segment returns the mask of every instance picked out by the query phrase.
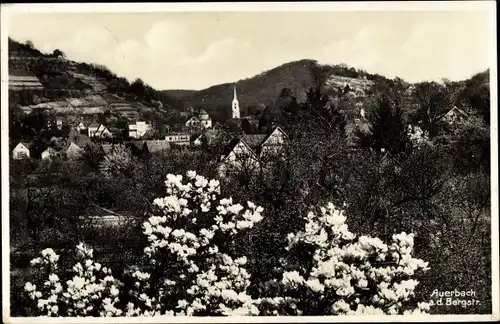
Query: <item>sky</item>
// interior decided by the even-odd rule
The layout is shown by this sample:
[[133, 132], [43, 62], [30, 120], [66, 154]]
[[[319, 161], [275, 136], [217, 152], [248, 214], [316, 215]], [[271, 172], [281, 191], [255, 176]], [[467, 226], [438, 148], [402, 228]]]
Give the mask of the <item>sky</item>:
[[157, 89], [202, 89], [215, 85], [251, 77], [264, 71], [294, 60], [313, 59], [325, 64], [346, 64], [392, 78], [398, 76], [409, 82], [450, 80], [463, 80], [490, 67], [491, 55], [493, 50], [491, 16], [487, 11], [449, 11], [382, 11], [264, 12], [185, 12], [85, 13], [13, 13], [9, 15], [9, 37], [22, 42], [29, 40], [43, 52], [51, 52], [57, 48], [63, 51], [68, 59], [105, 65], [118, 75], [131, 80], [139, 78]]

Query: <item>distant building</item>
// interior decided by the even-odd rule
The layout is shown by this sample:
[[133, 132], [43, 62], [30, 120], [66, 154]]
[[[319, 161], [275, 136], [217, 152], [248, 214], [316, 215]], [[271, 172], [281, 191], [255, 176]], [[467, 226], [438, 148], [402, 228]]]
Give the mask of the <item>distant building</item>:
[[134, 121], [129, 124], [128, 129], [129, 127], [129, 137], [132, 138], [140, 138], [144, 136], [147, 132], [152, 130], [152, 124], [148, 122], [144, 121]]
[[30, 153], [29, 144], [25, 142], [19, 142], [12, 151], [12, 157], [17, 160], [30, 158]]
[[105, 138], [111, 138], [113, 135], [111, 131], [105, 126], [102, 124], [101, 124], [94, 134], [94, 137]]
[[226, 153], [221, 156], [221, 162], [218, 168], [219, 176], [224, 177], [228, 171], [233, 170], [253, 172], [259, 168], [260, 164], [259, 158], [257, 155], [252, 149], [244, 140], [239, 138], [234, 138], [236, 139], [231, 140], [229, 144], [226, 149]]
[[195, 116], [193, 116], [187, 120], [185, 124], [185, 126], [191, 128], [196, 127], [200, 127], [201, 123], [199, 118]]
[[69, 143], [64, 150], [65, 153], [67, 157], [71, 159], [80, 157], [82, 154], [84, 150], [84, 149], [73, 142], [69, 142]]
[[165, 140], [169, 143], [171, 144], [182, 145], [189, 145], [190, 143], [190, 135], [185, 133], [176, 133], [178, 134], [173, 133], [175, 134], [170, 134], [165, 136]]
[[237, 97], [236, 88], [234, 85], [234, 95], [232, 103], [232, 118], [235, 119], [239, 119], [240, 117], [240, 110], [239, 103]]
[[84, 122], [80, 122], [76, 125], [76, 129], [80, 132], [85, 131], [87, 129], [83, 123]]
[[260, 157], [267, 156], [273, 156], [279, 153], [288, 140], [288, 136], [280, 127], [276, 127], [262, 142], [259, 148], [258, 153]]
[[58, 151], [52, 147], [49, 147], [41, 153], [41, 159], [44, 160], [49, 160], [58, 155]]
[[200, 113], [199, 114], [199, 118], [201, 123], [201, 127], [204, 128], [211, 128], [212, 126], [212, 121], [209, 115], [205, 110], [201, 109]]
[[457, 122], [460, 122], [468, 118], [468, 114], [456, 106], [455, 106], [446, 113], [440, 117], [440, 121], [446, 122], [447, 123], [451, 125]]
[[95, 135], [95, 134], [101, 125], [97, 121], [93, 121], [87, 128], [88, 132], [88, 137], [94, 137]]

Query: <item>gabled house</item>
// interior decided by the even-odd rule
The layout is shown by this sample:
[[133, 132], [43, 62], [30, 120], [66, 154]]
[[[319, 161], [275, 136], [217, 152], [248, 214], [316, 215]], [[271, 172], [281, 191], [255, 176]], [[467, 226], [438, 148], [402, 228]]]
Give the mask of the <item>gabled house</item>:
[[258, 150], [258, 153], [260, 157], [267, 155], [267, 156], [279, 153], [289, 138], [287, 134], [278, 126], [268, 135], [264, 138]]
[[191, 128], [196, 127], [200, 127], [201, 123], [200, 119], [198, 117], [194, 116], [192, 116], [185, 122], [185, 126]]
[[78, 124], [77, 122], [76, 129], [80, 132], [85, 131], [87, 129], [83, 123], [84, 122], [79, 122]]
[[221, 157], [221, 161], [218, 170], [220, 176], [223, 177], [226, 175], [229, 170], [234, 169], [241, 171], [253, 172], [257, 170], [260, 166], [260, 162], [258, 156], [252, 149], [244, 140], [239, 138], [234, 138], [236, 139], [231, 140], [227, 147], [225, 152]]
[[84, 148], [83, 148], [71, 141], [70, 141], [63, 150], [67, 157], [71, 159], [73, 158], [77, 158], [81, 156], [84, 150]]
[[94, 137], [104, 138], [108, 138], [112, 137], [112, 133], [111, 132], [105, 125], [101, 124], [94, 134]]
[[212, 121], [208, 113], [203, 109], [201, 109], [199, 114], [199, 118], [201, 125], [202, 128], [211, 128], [212, 126]]
[[95, 135], [95, 134], [101, 125], [97, 121], [93, 121], [87, 128], [88, 132], [88, 137], [94, 137]]
[[57, 156], [58, 156], [58, 152], [55, 148], [51, 147], [49, 147], [41, 153], [41, 159], [44, 160], [49, 160]]
[[446, 123], [451, 124], [462, 121], [468, 118], [468, 114], [456, 106], [454, 106], [454, 107], [440, 117], [439, 120]]
[[152, 130], [152, 124], [148, 122], [144, 121], [134, 121], [130, 123], [128, 127], [129, 131], [129, 137], [132, 138], [140, 138], [144, 136], [147, 132]]
[[14, 148], [12, 151], [12, 155], [13, 159], [19, 160], [22, 159], [26, 159], [30, 158], [30, 144], [26, 142], [19, 142]]

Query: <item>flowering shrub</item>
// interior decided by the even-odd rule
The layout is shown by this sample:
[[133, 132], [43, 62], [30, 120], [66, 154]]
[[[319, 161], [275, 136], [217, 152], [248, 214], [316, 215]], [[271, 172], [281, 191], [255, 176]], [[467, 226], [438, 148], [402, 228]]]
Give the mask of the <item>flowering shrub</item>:
[[417, 149], [423, 146], [424, 145], [428, 145], [431, 143], [429, 137], [429, 135], [427, 131], [423, 131], [419, 126], [414, 126], [410, 124], [410, 125], [407, 126], [407, 131], [408, 137], [413, 146], [417, 148]]
[[[41, 257], [32, 260], [32, 265], [40, 265], [49, 280], [25, 284], [25, 290], [30, 298], [35, 301], [39, 314], [49, 316], [151, 316], [166, 315], [175, 316], [345, 314], [395, 314], [403, 311], [418, 282], [411, 277], [427, 269], [427, 263], [412, 257], [413, 235], [402, 234], [394, 235], [392, 245], [386, 245], [380, 239], [363, 236], [356, 239], [345, 223], [345, 216], [331, 204], [320, 210], [320, 214], [309, 212], [304, 230], [288, 236], [289, 255], [276, 272], [275, 278], [260, 284], [260, 296], [249, 296], [248, 291], [251, 276], [245, 269], [247, 259], [236, 242], [262, 218], [263, 209], [248, 201], [245, 206], [233, 203], [231, 198], [220, 199], [220, 186], [217, 180], [209, 180], [189, 170], [185, 183], [182, 175], [168, 175], [165, 183], [167, 196], [154, 201], [155, 209], [152, 216], [143, 224], [143, 233], [147, 239], [143, 261], [138, 265], [130, 266], [116, 279], [110, 270], [93, 261], [93, 250], [82, 244], [77, 246], [78, 263], [73, 267], [74, 276], [63, 284], [56, 273], [64, 274], [58, 266], [59, 256], [51, 249], [44, 250]], [[416, 309], [407, 312], [423, 312], [428, 309], [428, 304], [420, 303]]]
[[121, 283], [112, 276], [110, 270], [93, 261], [93, 250], [80, 243], [77, 247], [77, 257], [80, 261], [72, 268], [74, 275], [71, 280], [67, 280], [64, 287], [55, 271], [59, 268], [58, 264], [59, 256], [51, 249], [46, 249], [41, 252], [42, 256], [32, 260], [31, 265], [39, 265], [48, 275], [48, 279], [42, 284], [37, 285], [27, 282], [24, 288], [30, 298], [37, 301], [36, 306], [40, 315], [49, 316], [121, 316], [123, 312], [115, 307]]
[[[319, 214], [312, 211], [308, 214], [304, 231], [288, 235], [288, 244], [289, 258], [282, 262], [281, 276], [263, 284], [261, 288], [262, 295], [268, 295], [258, 301], [259, 308], [264, 315], [320, 315], [399, 314], [412, 296], [418, 281], [411, 279], [416, 273], [427, 270], [427, 263], [411, 256], [413, 245], [413, 235], [404, 233], [394, 235], [391, 246], [384, 244], [380, 239], [363, 236], [356, 239], [354, 234], [349, 231], [342, 211], [337, 209], [330, 203], [326, 208], [322, 207]], [[422, 313], [429, 309], [428, 303], [420, 303], [416, 309], [406, 311], [406, 313]]]

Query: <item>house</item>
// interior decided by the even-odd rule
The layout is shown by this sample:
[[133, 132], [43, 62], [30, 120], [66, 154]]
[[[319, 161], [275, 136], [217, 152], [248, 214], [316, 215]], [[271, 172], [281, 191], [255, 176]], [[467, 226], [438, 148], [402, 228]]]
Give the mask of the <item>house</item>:
[[76, 125], [76, 129], [80, 132], [82, 132], [86, 130], [87, 129], [83, 123], [84, 122], [80, 122]]
[[230, 140], [230, 136], [226, 131], [217, 129], [209, 129], [202, 133], [194, 139], [193, 144], [193, 145], [198, 146], [202, 145], [204, 142], [209, 145], [212, 145], [219, 141], [226, 142]]
[[199, 119], [201, 123], [201, 127], [204, 128], [211, 128], [212, 126], [212, 121], [209, 115], [205, 110], [201, 109], [199, 115]]
[[439, 120], [447, 123], [451, 125], [453, 123], [462, 121], [467, 118], [468, 118], [468, 114], [456, 106], [455, 106], [439, 118]]
[[67, 157], [71, 159], [73, 158], [77, 158], [81, 156], [84, 150], [84, 148], [83, 148], [71, 141], [68, 144], [63, 150]]
[[229, 144], [226, 149], [225, 153], [221, 157], [221, 162], [218, 168], [219, 175], [224, 178], [228, 171], [232, 169], [245, 170], [251, 172], [257, 170], [260, 165], [259, 157], [252, 149], [242, 138], [236, 138], [231, 140]]
[[260, 145], [258, 152], [260, 157], [271, 154], [275, 154], [279, 152], [283, 147], [289, 138], [287, 134], [279, 127], [274, 128], [271, 133], [264, 138]]
[[12, 157], [17, 160], [30, 158], [30, 148], [29, 150], [30, 145], [26, 142], [19, 142], [14, 148], [12, 151]]
[[94, 137], [95, 135], [95, 134], [101, 125], [98, 122], [94, 121], [87, 127], [88, 133], [88, 137]]
[[187, 120], [185, 124], [185, 126], [191, 128], [196, 127], [200, 127], [201, 123], [200, 119], [198, 117], [194, 116], [193, 116]]
[[243, 134], [239, 136], [239, 137], [245, 141], [245, 143], [249, 145], [253, 150], [257, 151], [259, 150], [261, 145], [267, 136], [266, 134]]
[[58, 155], [58, 151], [54, 148], [53, 147], [49, 147], [41, 153], [41, 159], [44, 160], [49, 160], [54, 157]]
[[152, 124], [148, 122], [144, 121], [134, 121], [130, 123], [128, 127], [129, 131], [129, 137], [132, 138], [140, 138], [144, 136], [147, 132], [152, 130]]
[[190, 135], [186, 133], [173, 133], [165, 136], [165, 140], [169, 143], [171, 144], [182, 145], [189, 145], [190, 143]]
[[94, 137], [104, 138], [108, 138], [112, 137], [112, 132], [106, 127], [102, 123], [96, 131], [95, 130]]
[[164, 140], [149, 140], [144, 143], [149, 153], [156, 153], [166, 151], [170, 149], [170, 145], [168, 141]]
[[84, 147], [92, 144], [92, 142], [89, 137], [84, 134], [79, 133], [77, 129], [73, 128], [72, 127], [68, 135], [68, 141], [71, 141], [83, 148]]

